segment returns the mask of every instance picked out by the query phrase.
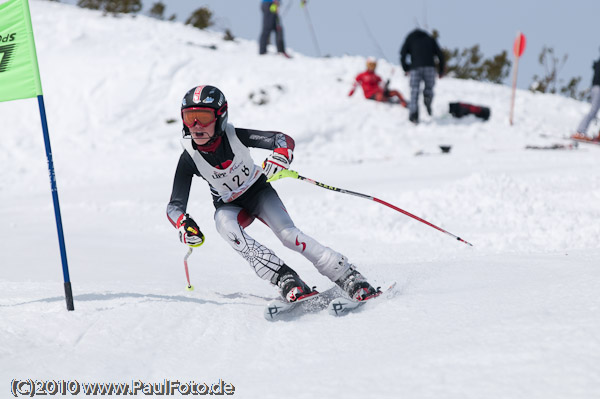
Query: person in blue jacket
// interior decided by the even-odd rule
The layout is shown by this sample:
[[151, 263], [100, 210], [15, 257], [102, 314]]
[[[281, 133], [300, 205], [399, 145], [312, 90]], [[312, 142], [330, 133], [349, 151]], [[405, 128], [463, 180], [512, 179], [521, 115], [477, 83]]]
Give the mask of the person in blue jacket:
[[263, 55], [267, 53], [267, 46], [271, 33], [275, 31], [275, 41], [278, 53], [289, 58], [285, 50], [284, 37], [279, 12], [280, 0], [262, 0], [261, 5], [261, 9], [263, 16], [262, 29], [259, 41], [259, 54]]

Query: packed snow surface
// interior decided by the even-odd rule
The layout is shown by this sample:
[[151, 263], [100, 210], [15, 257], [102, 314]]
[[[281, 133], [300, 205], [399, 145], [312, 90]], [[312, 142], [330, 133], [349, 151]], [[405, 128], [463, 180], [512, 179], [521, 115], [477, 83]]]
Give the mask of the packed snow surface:
[[[575, 150], [526, 150], [527, 145], [569, 144], [561, 138], [571, 133], [590, 105], [557, 96], [517, 91], [513, 127], [508, 123], [511, 87], [449, 78], [437, 80], [432, 118], [421, 108], [421, 124], [410, 124], [406, 108], [364, 100], [360, 91], [347, 97], [355, 75], [364, 69], [364, 57], [313, 58], [291, 51], [292, 60], [273, 55], [259, 56], [256, 41], [222, 41], [222, 34], [142, 17], [112, 17], [56, 2], [30, 1], [75, 301], [75, 312], [66, 312], [60, 257], [43, 139], [36, 99], [1, 103], [0, 190], [0, 390], [6, 398], [13, 379], [101, 382], [225, 381], [235, 386], [234, 397], [245, 398], [561, 398], [599, 398], [600, 389], [600, 146], [581, 145]], [[180, 147], [179, 105], [184, 92], [198, 84], [216, 84], [228, 97], [231, 123], [239, 127], [282, 131], [297, 140], [293, 170], [328, 185], [371, 195], [412, 213], [472, 243], [472, 247], [381, 204], [287, 178], [273, 183], [298, 227], [321, 242], [345, 254], [376, 287], [397, 282], [395, 295], [372, 304], [371, 308], [337, 319], [322, 311], [290, 321], [267, 323], [262, 314], [267, 302], [277, 297], [277, 290], [258, 277], [215, 231], [212, 216], [214, 211], [205, 181], [195, 178], [188, 209], [206, 236], [206, 243], [188, 258], [194, 291], [187, 291], [183, 260], [186, 250], [165, 215]], [[333, 285], [300, 255], [285, 248], [261, 222], [249, 226], [248, 233], [274, 250], [310, 284], [324, 290]], [[458, 101], [491, 107], [489, 122], [470, 116], [457, 120], [448, 114], [448, 103]], [[397, 66], [381, 60], [377, 72], [408, 97], [408, 80]], [[267, 93], [268, 104], [256, 105], [261, 90]], [[258, 164], [269, 152], [252, 149]], [[449, 154], [442, 154], [439, 145], [453, 146]]]

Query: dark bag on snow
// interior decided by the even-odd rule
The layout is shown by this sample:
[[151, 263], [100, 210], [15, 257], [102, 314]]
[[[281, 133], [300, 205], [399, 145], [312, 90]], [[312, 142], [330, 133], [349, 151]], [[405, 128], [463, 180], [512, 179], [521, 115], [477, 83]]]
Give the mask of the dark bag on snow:
[[472, 105], [471, 104], [456, 102], [458, 103], [449, 103], [449, 113], [455, 117], [460, 118], [466, 115], [472, 114], [484, 120], [488, 120], [490, 115], [490, 109], [487, 107]]

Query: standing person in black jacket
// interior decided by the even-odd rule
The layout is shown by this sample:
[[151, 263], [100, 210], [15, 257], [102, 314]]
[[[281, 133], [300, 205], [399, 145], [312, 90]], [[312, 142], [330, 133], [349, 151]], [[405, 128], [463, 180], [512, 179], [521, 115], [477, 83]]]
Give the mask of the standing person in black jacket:
[[[435, 84], [435, 68], [434, 57], [438, 58], [438, 75], [441, 79], [443, 75], [445, 63], [444, 56], [436, 40], [426, 32], [419, 29], [415, 29], [406, 38], [400, 52], [400, 61], [403, 69], [407, 74], [410, 72], [411, 99], [409, 104], [409, 120], [414, 123], [418, 123], [419, 118], [418, 111], [418, 100], [421, 80], [425, 85], [423, 91], [424, 103], [426, 107], [428, 114], [432, 114], [431, 106], [433, 98], [433, 88]], [[407, 62], [407, 55], [410, 55], [410, 63]]]
[[600, 134], [590, 139], [587, 135], [587, 131], [590, 123], [596, 116], [600, 107], [600, 59], [593, 64], [594, 73], [591, 91], [591, 109], [584, 117], [580, 123], [575, 134], [571, 136], [573, 139], [600, 141]]

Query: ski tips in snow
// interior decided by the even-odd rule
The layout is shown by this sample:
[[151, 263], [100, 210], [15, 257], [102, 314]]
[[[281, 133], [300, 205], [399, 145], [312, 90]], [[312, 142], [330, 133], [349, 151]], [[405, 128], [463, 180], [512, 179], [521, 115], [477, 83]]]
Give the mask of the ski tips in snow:
[[[315, 290], [313, 294], [295, 302], [287, 302], [279, 299], [269, 302], [264, 311], [265, 320], [272, 321], [280, 320], [286, 316], [289, 318], [294, 316], [297, 313], [309, 313], [312, 309], [321, 310], [318, 304], [322, 294]], [[296, 309], [301, 309], [304, 311], [297, 312]]]
[[382, 291], [377, 295], [363, 301], [355, 301], [348, 298], [337, 285], [330, 288], [318, 294], [297, 302], [288, 303], [281, 300], [274, 300], [268, 303], [264, 310], [264, 318], [269, 321], [288, 320], [292, 320], [309, 313], [316, 313], [321, 311], [327, 309], [328, 313], [334, 316], [342, 316], [362, 307], [366, 304], [375, 302], [377, 298], [384, 297], [392, 298], [395, 295], [394, 290], [397, 282], [393, 282], [389, 287]]
[[364, 304], [368, 301], [354, 301], [344, 297], [339, 297], [341, 298], [337, 298], [330, 303], [328, 307], [328, 313], [333, 316], [342, 316], [347, 314], [351, 311], [356, 309]]
[[331, 300], [341, 295], [341, 290], [336, 284], [326, 290], [319, 293], [296, 302], [289, 303], [279, 299], [269, 302], [265, 308], [263, 313], [266, 320], [270, 321], [287, 320], [292, 320], [306, 314], [319, 312], [326, 309]]
[[330, 315], [338, 317], [346, 315], [351, 312], [363, 307], [365, 305], [372, 303], [385, 294], [393, 292], [391, 291], [396, 287], [396, 282], [393, 282], [387, 289], [383, 291], [379, 291], [379, 294], [373, 296], [366, 300], [360, 301], [353, 300], [346, 297], [339, 297], [330, 302], [328, 306], [327, 310]]

